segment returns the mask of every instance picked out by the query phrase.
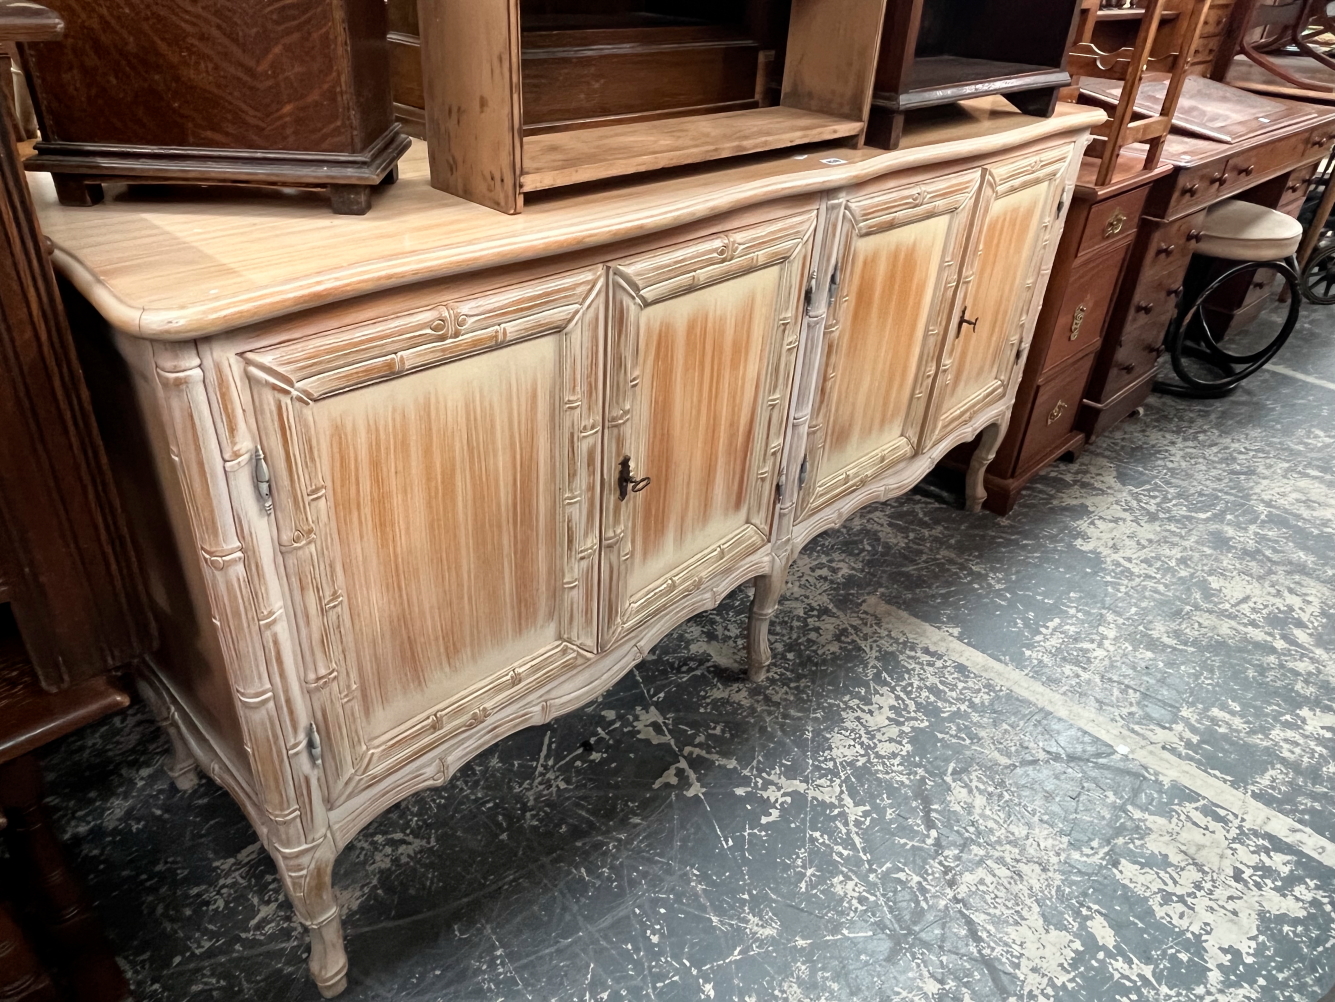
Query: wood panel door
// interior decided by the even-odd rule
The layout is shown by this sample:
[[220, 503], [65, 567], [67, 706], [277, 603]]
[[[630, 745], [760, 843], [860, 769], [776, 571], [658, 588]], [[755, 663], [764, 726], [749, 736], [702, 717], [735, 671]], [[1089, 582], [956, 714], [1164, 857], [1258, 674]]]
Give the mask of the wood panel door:
[[1001, 401], [1017, 377], [1022, 340], [1042, 305], [1037, 295], [1047, 243], [1060, 235], [1058, 222], [1073, 148], [1063, 146], [986, 167], [973, 244], [968, 255], [968, 270], [961, 280], [955, 314], [946, 338], [930, 411], [927, 446], [936, 444], [987, 407]]
[[943, 332], [950, 327], [955, 307], [955, 292], [982, 181], [982, 171], [972, 170], [930, 181], [871, 193], [847, 200], [842, 211], [839, 249], [824, 333], [824, 356], [807, 449], [808, 476], [799, 501], [799, 519], [821, 509], [908, 458], [918, 450]]
[[817, 217], [813, 211], [724, 233], [618, 262], [612, 268], [605, 459], [602, 643], [604, 647], [731, 569], [769, 544], [794, 365]]
[[464, 728], [476, 727], [502, 706], [588, 661], [596, 650], [597, 577], [605, 270], [594, 268], [526, 283], [245, 355], [260, 438], [271, 481], [272, 510], [332, 802], [344, 800], [368, 779]]

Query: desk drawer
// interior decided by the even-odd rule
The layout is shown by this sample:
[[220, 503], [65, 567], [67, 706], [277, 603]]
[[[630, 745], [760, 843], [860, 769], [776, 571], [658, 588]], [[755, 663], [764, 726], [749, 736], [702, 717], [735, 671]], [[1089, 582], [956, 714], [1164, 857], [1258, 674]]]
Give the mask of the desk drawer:
[[1148, 187], [1144, 186], [1093, 206], [1088, 213], [1084, 231], [1077, 251], [1077, 255], [1083, 255], [1098, 247], [1124, 237], [1137, 228], [1142, 210], [1148, 194]]
[[1084, 391], [1095, 356], [1091, 354], [1045, 379], [1038, 389], [1028, 420], [1023, 446], [1018, 461], [1018, 469], [1025, 470], [1034, 463], [1046, 461], [1053, 450], [1072, 433], [1083, 397]]
[[[1138, 314], [1135, 319], [1129, 321], [1120, 336], [1106, 379], [1103, 399], [1109, 399], [1124, 388], [1143, 378], [1154, 369], [1161, 354], [1166, 331], [1172, 316], [1170, 311], [1165, 310], [1147, 314]], [[1176, 303], [1174, 299], [1171, 305], [1175, 308]]]
[[1278, 210], [1296, 218], [1304, 205], [1309, 190], [1315, 179], [1319, 167], [1319, 163], [1314, 163], [1304, 168], [1292, 172], [1285, 186], [1283, 196], [1278, 206]]
[[1102, 336], [1129, 245], [1119, 253], [1115, 248], [1111, 254], [1094, 254], [1078, 260], [1072, 269], [1062, 305], [1054, 323], [1053, 334], [1043, 366], [1045, 376], [1067, 360], [1091, 348]]
[[1219, 0], [1215, 0], [1203, 19], [1200, 32], [1201, 39], [1214, 38], [1216, 49], [1220, 40], [1216, 36], [1220, 35], [1226, 27], [1232, 9], [1233, 3], [1220, 3]]
[[1156, 229], [1146, 234], [1145, 258], [1136, 291], [1139, 296], [1156, 296], [1156, 291], [1180, 282], [1199, 242], [1204, 215], [1203, 211], [1170, 223], [1158, 224]]

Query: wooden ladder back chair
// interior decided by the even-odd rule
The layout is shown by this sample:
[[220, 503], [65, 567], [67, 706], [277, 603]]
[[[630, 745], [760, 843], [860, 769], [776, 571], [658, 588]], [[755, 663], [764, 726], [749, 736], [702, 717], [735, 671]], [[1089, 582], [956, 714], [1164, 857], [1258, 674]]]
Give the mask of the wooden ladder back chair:
[[[1067, 64], [1072, 77], [1094, 77], [1122, 81], [1122, 96], [1109, 121], [1095, 128], [1089, 154], [1101, 158], [1095, 184], [1104, 185], [1111, 181], [1123, 148], [1140, 142], [1148, 146], [1142, 169], [1151, 170], [1158, 164], [1164, 142], [1171, 131], [1172, 121], [1186, 76], [1187, 65], [1198, 39], [1211, 0], [1147, 0], [1135, 44], [1108, 53], [1099, 49], [1093, 40], [1100, 0], [1083, 0], [1075, 44]], [[1134, 121], [1136, 97], [1147, 72], [1169, 73], [1169, 82], [1159, 114]]]

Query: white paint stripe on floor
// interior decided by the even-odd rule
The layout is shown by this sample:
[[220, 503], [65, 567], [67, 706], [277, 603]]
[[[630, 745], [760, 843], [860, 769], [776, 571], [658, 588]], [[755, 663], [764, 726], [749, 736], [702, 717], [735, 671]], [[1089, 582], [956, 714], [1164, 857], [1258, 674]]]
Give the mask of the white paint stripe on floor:
[[902, 611], [887, 605], [878, 610], [891, 627], [912, 641], [948, 657], [1001, 686], [1077, 726], [1125, 754], [1166, 779], [1186, 787], [1239, 817], [1244, 824], [1279, 838], [1301, 852], [1326, 865], [1335, 867], [1335, 843], [1269, 808], [1170, 753], [1160, 746], [1093, 710], [1079, 704], [1021, 672], [994, 659]]
[[1292, 370], [1280, 365], [1270, 364], [1268, 367], [1269, 371], [1275, 372], [1316, 385], [1335, 391], [1335, 383]]

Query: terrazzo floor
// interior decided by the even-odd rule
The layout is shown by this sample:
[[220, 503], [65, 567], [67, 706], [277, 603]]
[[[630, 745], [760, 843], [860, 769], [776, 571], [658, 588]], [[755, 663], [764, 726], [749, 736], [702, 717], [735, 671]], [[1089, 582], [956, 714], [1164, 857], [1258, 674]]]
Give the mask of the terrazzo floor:
[[[800, 555], [774, 623], [775, 673], [757, 685], [740, 676], [748, 588], [680, 627], [603, 698], [547, 726], [522, 732], [475, 758], [444, 789], [417, 794], [373, 823], [341, 856], [336, 872], [352, 966], [347, 1001], [656, 1000], [1025, 1002], [1317, 1002], [1335, 981], [1335, 313], [1312, 310], [1278, 363], [1222, 402], [1152, 399], [1145, 413], [1035, 480], [1010, 518], [962, 513], [949, 478], [863, 511]], [[269, 860], [233, 802], [211, 783], [180, 794], [159, 767], [167, 743], [138, 707], [61, 743], [46, 760], [53, 807], [140, 1000], [316, 1000], [303, 965], [306, 946]]]

